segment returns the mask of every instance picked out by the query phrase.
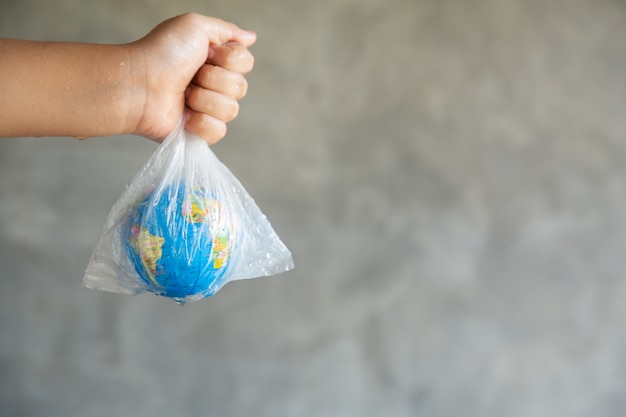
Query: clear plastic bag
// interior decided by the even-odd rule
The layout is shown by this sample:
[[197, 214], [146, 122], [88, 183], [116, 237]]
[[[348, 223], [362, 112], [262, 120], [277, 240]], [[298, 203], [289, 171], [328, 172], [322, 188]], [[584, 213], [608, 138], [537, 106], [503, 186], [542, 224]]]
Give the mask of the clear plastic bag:
[[109, 214], [85, 272], [83, 286], [94, 289], [127, 294], [137, 294], [147, 291], [173, 299], [181, 304], [202, 299], [214, 294], [228, 281], [272, 275], [293, 269], [292, 256], [254, 201], [227, 167], [219, 161], [205, 141], [184, 130], [182, 121], [158, 148], [113, 206]]

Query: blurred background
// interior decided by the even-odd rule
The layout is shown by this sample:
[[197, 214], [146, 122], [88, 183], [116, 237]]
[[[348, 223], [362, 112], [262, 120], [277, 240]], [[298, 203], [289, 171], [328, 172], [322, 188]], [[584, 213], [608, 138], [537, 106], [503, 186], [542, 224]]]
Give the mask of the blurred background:
[[165, 298], [108, 294], [81, 288], [82, 276], [108, 210], [157, 145], [139, 137], [94, 138], [81, 142], [68, 138], [0, 139], [0, 415], [37, 417], [146, 416], [444, 416], [617, 416], [626, 408], [626, 17], [625, 0], [264, 0], [0, 0], [0, 36], [30, 39], [122, 43], [138, 39], [163, 19], [189, 10], [217, 16], [258, 32], [255, 69], [249, 76], [250, 90], [226, 138], [213, 150], [244, 184], [295, 256], [296, 270], [275, 277], [231, 283], [211, 298], [182, 307]]

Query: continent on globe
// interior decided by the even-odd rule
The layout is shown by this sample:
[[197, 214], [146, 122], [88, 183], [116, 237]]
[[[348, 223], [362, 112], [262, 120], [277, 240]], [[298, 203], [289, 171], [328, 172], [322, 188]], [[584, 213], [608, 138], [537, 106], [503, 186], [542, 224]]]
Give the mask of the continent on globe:
[[147, 272], [150, 279], [154, 284], [159, 285], [155, 278], [157, 267], [157, 262], [162, 258], [162, 247], [165, 240], [164, 238], [150, 234], [146, 228], [142, 228], [139, 224], [136, 224], [132, 227], [129, 241], [131, 246], [139, 256], [144, 267]]

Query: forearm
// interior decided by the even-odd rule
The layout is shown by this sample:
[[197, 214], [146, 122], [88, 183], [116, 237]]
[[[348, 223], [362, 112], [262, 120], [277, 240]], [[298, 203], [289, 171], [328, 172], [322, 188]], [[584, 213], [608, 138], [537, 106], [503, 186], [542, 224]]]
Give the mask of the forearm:
[[134, 89], [133, 71], [129, 48], [122, 45], [106, 45], [71, 43], [38, 42], [4, 39], [0, 40], [0, 136], [66, 136], [83, 137], [112, 135], [132, 132], [139, 118], [134, 100], [139, 98], [140, 92]]

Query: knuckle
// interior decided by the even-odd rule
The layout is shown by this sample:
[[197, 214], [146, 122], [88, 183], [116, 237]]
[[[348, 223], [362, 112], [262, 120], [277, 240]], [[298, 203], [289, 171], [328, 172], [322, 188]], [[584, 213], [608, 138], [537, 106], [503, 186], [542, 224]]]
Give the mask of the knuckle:
[[228, 112], [227, 116], [227, 120], [230, 121], [234, 119], [238, 116], [239, 110], [239, 104], [236, 100], [231, 98]]
[[226, 123], [222, 121], [205, 114], [200, 116], [197, 125], [198, 134], [210, 144], [214, 144], [221, 139], [226, 135], [227, 129]]
[[239, 105], [237, 101], [233, 97], [227, 96], [223, 96], [220, 102], [220, 108], [217, 115], [220, 120], [224, 122], [228, 122], [234, 119], [238, 115], [239, 109]]
[[240, 99], [246, 96], [248, 89], [248, 83], [246, 79], [243, 75], [240, 75], [235, 83], [235, 88], [236, 92], [235, 97], [236, 99]]
[[222, 49], [220, 66], [230, 70], [233, 70], [240, 73], [247, 73], [254, 67], [254, 57], [251, 53], [248, 48], [240, 44], [233, 44]]
[[227, 131], [227, 127], [225, 123], [220, 121], [215, 121], [212, 123], [210, 123], [210, 127], [207, 133], [207, 139], [210, 144], [214, 144], [221, 139], [226, 136]]
[[249, 59], [247, 72], [251, 71], [254, 67], [255, 60], [254, 56], [250, 53], [249, 54]]
[[241, 73], [245, 74], [249, 72], [253, 69], [254, 65], [254, 57], [248, 49], [246, 49], [238, 56], [239, 58], [239, 64], [241, 69]]

